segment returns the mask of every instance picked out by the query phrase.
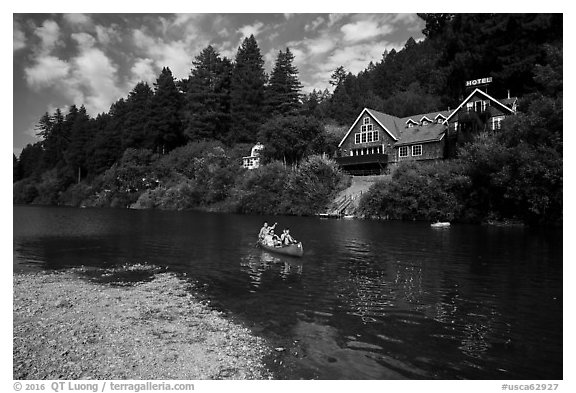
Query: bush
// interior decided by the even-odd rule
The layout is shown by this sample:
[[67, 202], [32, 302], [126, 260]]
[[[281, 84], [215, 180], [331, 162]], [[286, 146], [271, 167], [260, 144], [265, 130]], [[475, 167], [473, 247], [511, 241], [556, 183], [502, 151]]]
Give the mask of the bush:
[[431, 164], [411, 163], [400, 164], [390, 179], [375, 183], [361, 199], [359, 209], [361, 214], [372, 217], [378, 217], [391, 219], [414, 220], [447, 221], [459, 220], [463, 218], [465, 196], [469, 193], [470, 183], [469, 179], [464, 172], [464, 168], [459, 161], [448, 161]]

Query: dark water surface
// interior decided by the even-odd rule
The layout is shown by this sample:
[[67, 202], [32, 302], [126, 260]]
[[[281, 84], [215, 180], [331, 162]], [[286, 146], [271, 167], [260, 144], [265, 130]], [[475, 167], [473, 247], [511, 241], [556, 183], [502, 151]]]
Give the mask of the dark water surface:
[[[202, 213], [14, 206], [14, 271], [55, 269], [80, 265], [102, 267], [136, 263], [153, 264], [194, 278], [215, 307], [247, 322], [258, 333], [284, 343], [284, 377], [335, 379], [433, 378], [450, 379], [562, 379], [562, 231], [458, 225], [445, 229], [432, 229], [427, 223], [382, 222], [362, 220], [325, 220], [313, 218], [248, 216]], [[305, 256], [299, 259], [270, 254], [255, 247], [255, 237], [264, 219], [279, 222], [280, 227], [289, 226], [294, 236], [304, 242]]]

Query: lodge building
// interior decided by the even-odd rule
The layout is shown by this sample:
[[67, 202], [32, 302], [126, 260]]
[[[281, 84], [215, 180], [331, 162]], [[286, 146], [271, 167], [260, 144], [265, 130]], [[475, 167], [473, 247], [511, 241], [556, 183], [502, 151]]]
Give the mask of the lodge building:
[[456, 109], [421, 114], [400, 118], [371, 109], [364, 108], [347, 132], [339, 144], [336, 159], [337, 163], [348, 173], [359, 175], [384, 173], [390, 166], [405, 161], [430, 161], [454, 157], [456, 144], [470, 139], [474, 134], [483, 129], [499, 130], [503, 119], [516, 113], [517, 98], [496, 99], [476, 87]]

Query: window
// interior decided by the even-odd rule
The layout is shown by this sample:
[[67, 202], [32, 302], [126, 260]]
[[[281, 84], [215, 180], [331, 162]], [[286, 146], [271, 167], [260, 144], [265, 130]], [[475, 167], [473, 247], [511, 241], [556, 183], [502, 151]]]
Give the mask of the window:
[[422, 120], [422, 125], [424, 126], [430, 123], [429, 122], [428, 120], [427, 120]]
[[491, 119], [492, 125], [492, 130], [500, 130], [501, 128], [501, 123], [504, 118], [504, 116], [496, 116]]
[[466, 105], [467, 111], [472, 111], [474, 107], [474, 103], [470, 102], [469, 101]]
[[379, 132], [374, 130], [374, 125], [370, 123], [371, 119], [367, 117], [363, 119], [364, 124], [361, 125], [360, 129], [360, 133], [355, 134], [355, 143], [358, 144], [363, 143], [367, 143], [379, 140]]
[[416, 145], [412, 146], [412, 156], [418, 156], [422, 155], [422, 145]]
[[403, 146], [399, 147], [399, 157], [407, 157], [408, 155], [408, 146]]
[[457, 131], [458, 127], [458, 122], [456, 121], [452, 124], [454, 124], [454, 130]]
[[437, 123], [442, 124], [444, 122], [445, 118], [441, 116], [440, 116], [438, 117], [437, 118]]
[[410, 122], [409, 124], [408, 122], [408, 128], [410, 128], [414, 127], [414, 124]]

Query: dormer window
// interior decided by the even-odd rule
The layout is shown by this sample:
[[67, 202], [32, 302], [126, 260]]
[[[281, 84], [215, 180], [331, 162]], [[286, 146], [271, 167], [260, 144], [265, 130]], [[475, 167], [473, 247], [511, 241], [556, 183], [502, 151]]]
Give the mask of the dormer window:
[[429, 124], [429, 121], [427, 120], [422, 120], [422, 125], [424, 126]]
[[439, 124], [441, 124], [445, 121], [445, 117], [441, 115], [438, 115], [436, 118], [436, 122]]
[[418, 123], [411, 119], [409, 119], [406, 123], [408, 128], [412, 128], [413, 127], [416, 125], [418, 125]]

